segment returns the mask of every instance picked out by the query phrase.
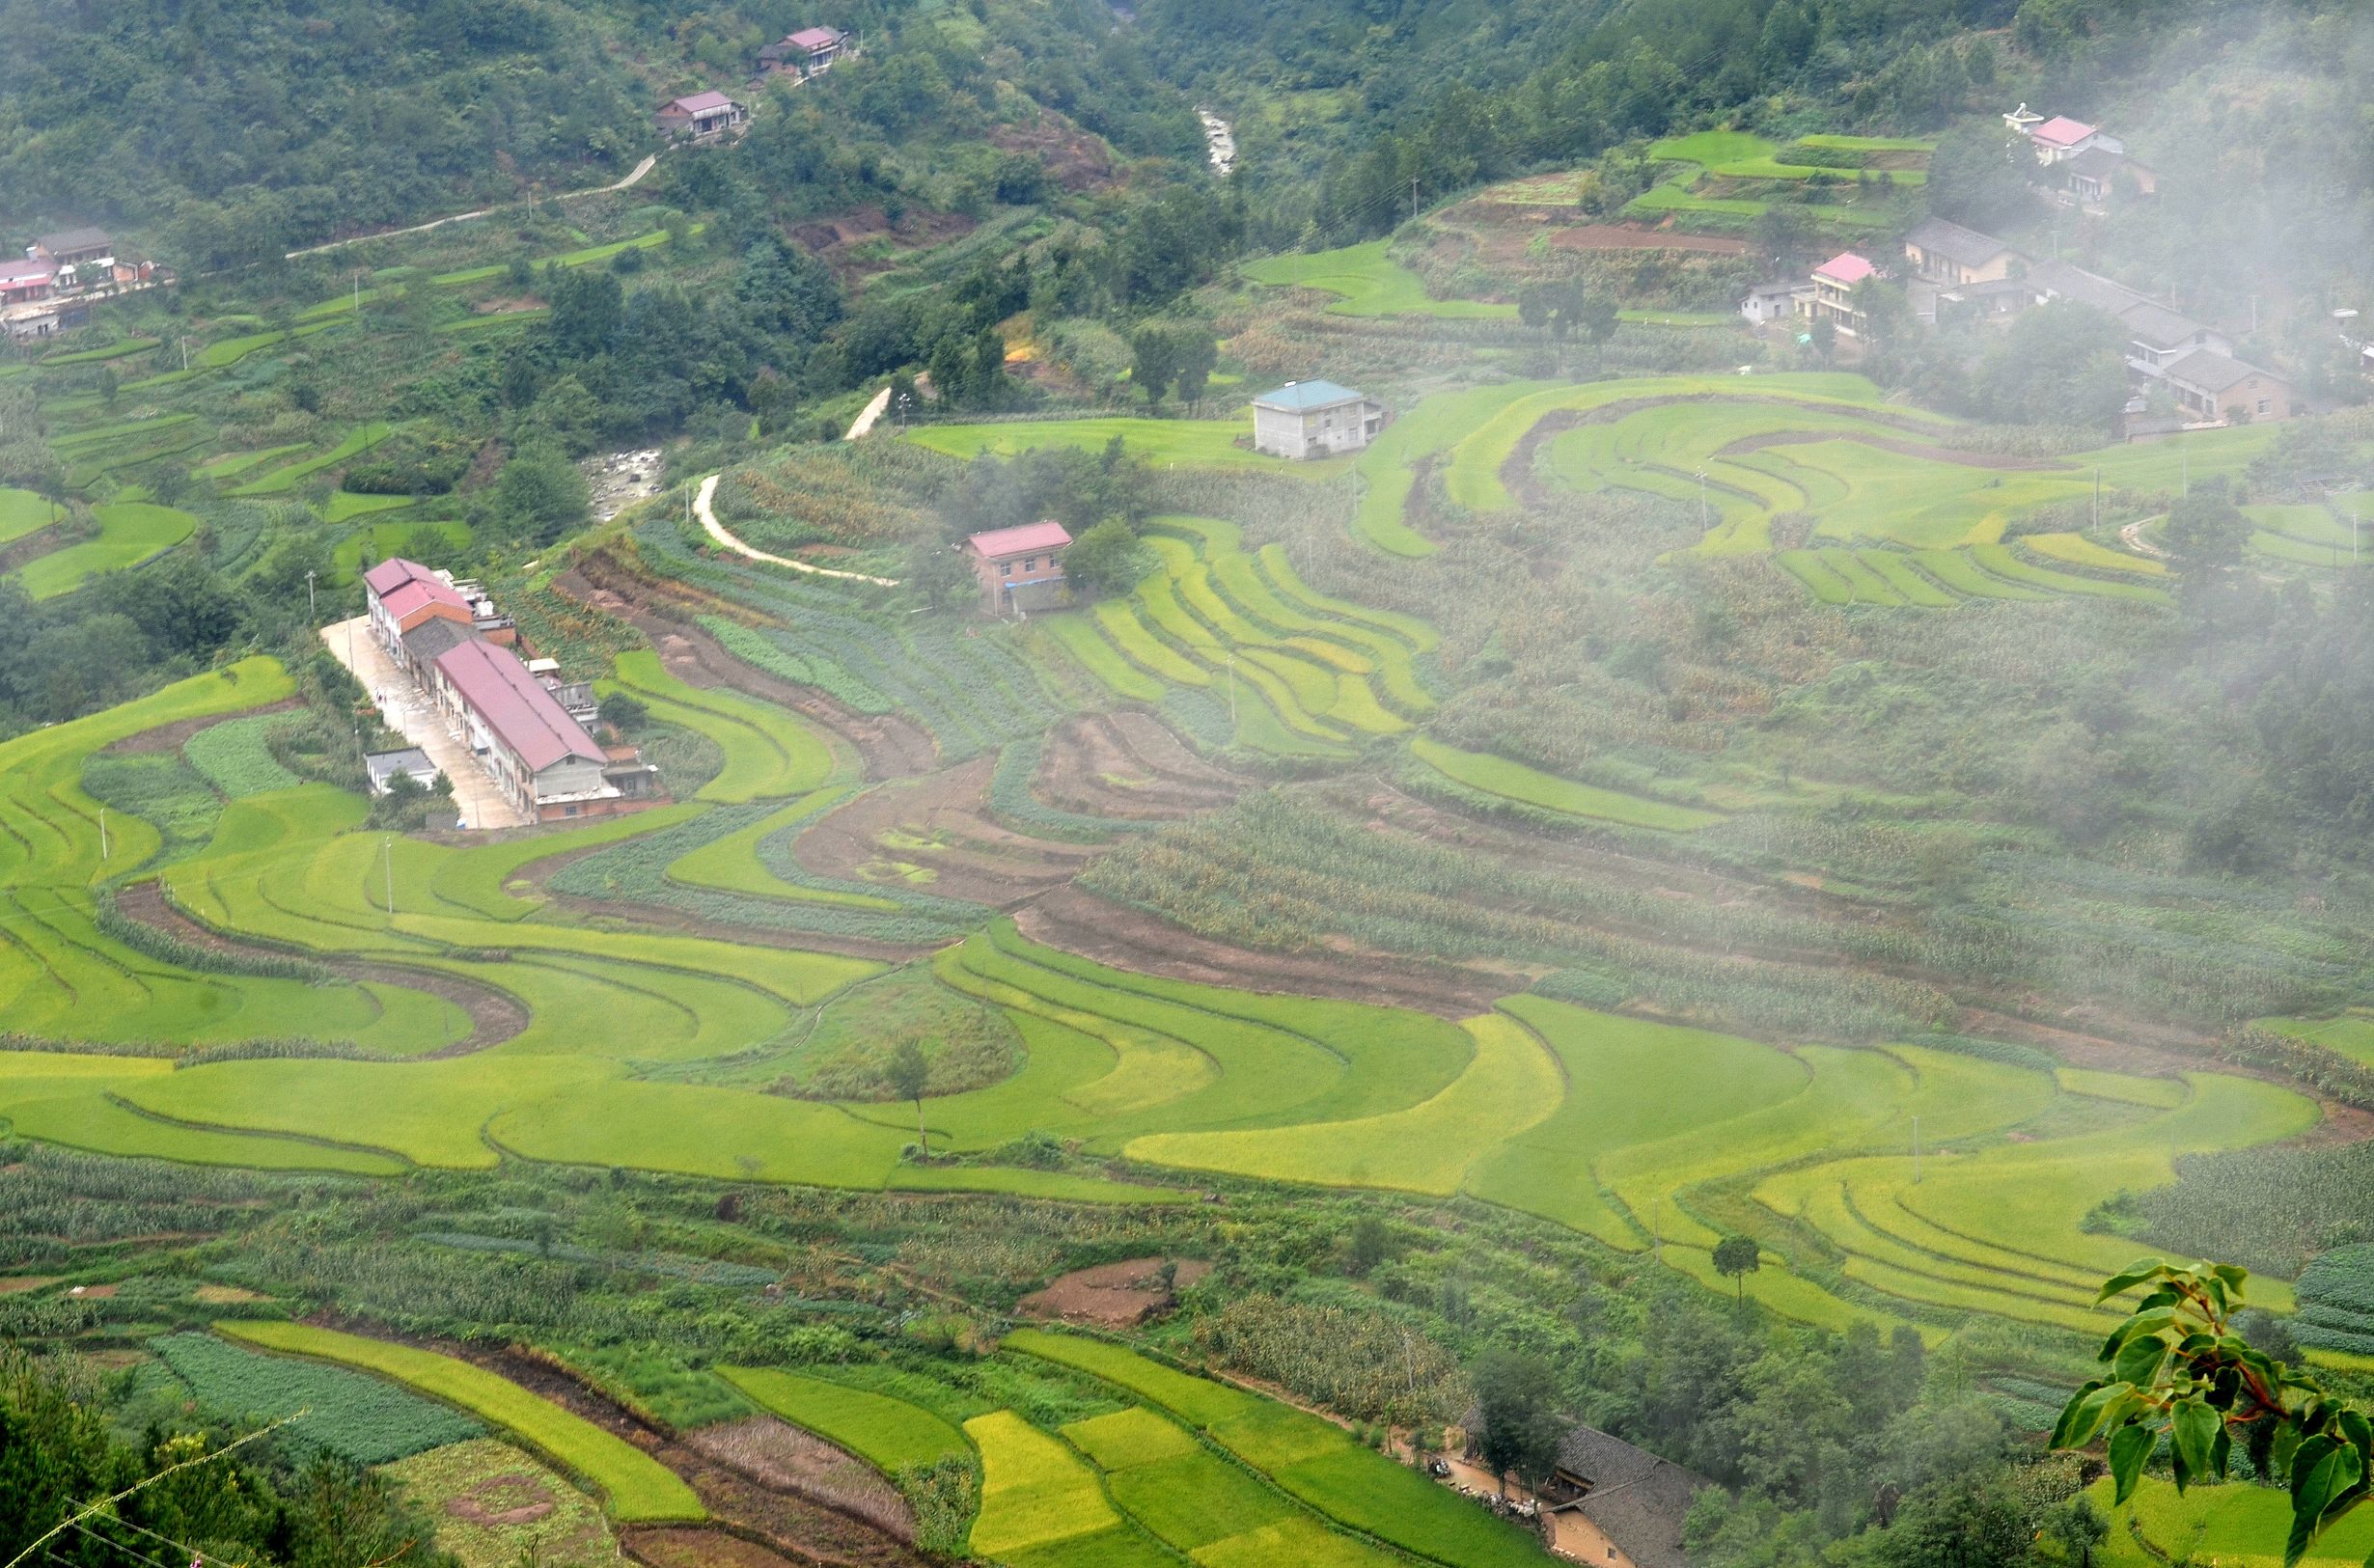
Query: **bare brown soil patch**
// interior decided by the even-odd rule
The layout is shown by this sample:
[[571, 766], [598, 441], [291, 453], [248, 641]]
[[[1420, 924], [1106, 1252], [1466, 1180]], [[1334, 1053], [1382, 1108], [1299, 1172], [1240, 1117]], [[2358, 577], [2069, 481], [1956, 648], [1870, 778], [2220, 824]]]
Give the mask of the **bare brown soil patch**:
[[621, 1532], [619, 1540], [626, 1555], [649, 1568], [805, 1568], [815, 1560], [804, 1554], [795, 1558], [723, 1530], [686, 1527], [673, 1527]]
[[1569, 250], [1621, 250], [1649, 249], [1678, 251], [1709, 255], [1733, 256], [1748, 255], [1750, 247], [1744, 240], [1728, 236], [1685, 234], [1669, 230], [1649, 230], [1627, 225], [1587, 224], [1563, 227], [1551, 232], [1551, 244]]
[[[434, 994], [462, 1009], [471, 1018], [472, 1032], [459, 1042], [412, 1059], [430, 1059], [477, 1052], [517, 1035], [530, 1020], [528, 1008], [509, 993], [455, 975], [375, 962], [305, 954], [306, 960], [345, 977], [392, 984]], [[239, 956], [284, 958], [291, 955], [272, 947], [241, 942], [187, 918], [167, 901], [158, 883], [144, 883], [125, 888], [119, 894], [118, 907], [125, 916], [213, 952]]]
[[[972, 232], [978, 225], [977, 220], [958, 214], [911, 208], [894, 226], [880, 206], [870, 206], [791, 226], [789, 234], [803, 248], [816, 254], [846, 280], [859, 281], [897, 265], [900, 252], [926, 249], [947, 243]], [[893, 240], [893, 254], [861, 258], [853, 253], [885, 236]]]
[[640, 1447], [685, 1480], [719, 1523], [716, 1530], [665, 1533], [702, 1537], [678, 1543], [683, 1551], [724, 1550], [726, 1557], [676, 1556], [668, 1561], [759, 1562], [715, 1542], [739, 1538], [743, 1545], [759, 1547], [772, 1558], [850, 1568], [919, 1568], [924, 1561], [903, 1539], [839, 1506], [772, 1484], [761, 1474], [647, 1422], [541, 1357], [510, 1349], [437, 1344], [431, 1347], [487, 1367]]
[[1201, 937], [1147, 913], [1105, 900], [1074, 885], [1052, 891], [1015, 912], [1016, 926], [1030, 939], [1115, 967], [1228, 988], [1335, 998], [1408, 1007], [1456, 1019], [1487, 1009], [1495, 998], [1525, 988], [1526, 978], [1423, 958], [1406, 958], [1336, 943], [1294, 953], [1247, 949]]
[[[1097, 1266], [1069, 1273], [1019, 1301], [1020, 1310], [1031, 1315], [1118, 1329], [1135, 1327], [1167, 1307], [1172, 1300], [1159, 1276], [1166, 1259], [1154, 1255]], [[1186, 1288], [1208, 1274], [1214, 1266], [1202, 1260], [1175, 1259], [1175, 1288]]]
[[[1088, 846], [1034, 839], [988, 819], [982, 801], [995, 766], [994, 756], [983, 756], [919, 779], [897, 782], [865, 793], [829, 812], [796, 839], [792, 851], [802, 865], [817, 874], [846, 881], [915, 885], [938, 895], [1007, 907], [1070, 879], [1093, 850]], [[894, 868], [905, 864], [927, 871], [928, 880], [905, 878]]]
[[983, 139], [1003, 151], [1023, 152], [1035, 156], [1044, 165], [1050, 178], [1066, 190], [1082, 191], [1105, 188], [1116, 182], [1111, 157], [1102, 142], [1042, 109], [1029, 124], [994, 125]]
[[900, 1541], [912, 1543], [915, 1525], [910, 1507], [898, 1490], [862, 1460], [816, 1436], [769, 1415], [702, 1428], [685, 1436], [687, 1444], [776, 1490], [790, 1492], [858, 1518]]
[[193, 1300], [211, 1305], [251, 1304], [274, 1299], [268, 1296], [234, 1285], [209, 1283], [197, 1286], [193, 1293]]
[[114, 1282], [71, 1287], [67, 1294], [72, 1298], [82, 1300], [104, 1300], [114, 1298], [119, 1292], [120, 1286]]
[[200, 716], [173, 722], [120, 740], [105, 748], [108, 753], [138, 755], [177, 750], [199, 731], [229, 720], [287, 711], [300, 705], [300, 699], [292, 697], [268, 704], [235, 712]]
[[1126, 711], [1108, 714], [1075, 716], [1051, 730], [1032, 791], [1042, 801], [1062, 809], [1121, 820], [1171, 820], [1228, 805], [1239, 795], [1245, 781], [1200, 759], [1155, 719], [1142, 712]]
[[36, 1290], [57, 1283], [62, 1277], [48, 1276], [0, 1277], [0, 1295], [19, 1294]]

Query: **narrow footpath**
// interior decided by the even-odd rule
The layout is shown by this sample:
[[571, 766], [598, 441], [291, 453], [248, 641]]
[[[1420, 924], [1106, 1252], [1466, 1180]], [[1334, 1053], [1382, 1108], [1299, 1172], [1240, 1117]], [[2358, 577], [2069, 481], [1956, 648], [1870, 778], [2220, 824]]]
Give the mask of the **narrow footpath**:
[[713, 496], [721, 475], [711, 475], [702, 480], [695, 498], [695, 511], [706, 533], [720, 546], [751, 560], [780, 565], [805, 573], [830, 578], [858, 581], [884, 587], [897, 587], [898, 580], [823, 567], [756, 549], [726, 529], [717, 518], [712, 508]]

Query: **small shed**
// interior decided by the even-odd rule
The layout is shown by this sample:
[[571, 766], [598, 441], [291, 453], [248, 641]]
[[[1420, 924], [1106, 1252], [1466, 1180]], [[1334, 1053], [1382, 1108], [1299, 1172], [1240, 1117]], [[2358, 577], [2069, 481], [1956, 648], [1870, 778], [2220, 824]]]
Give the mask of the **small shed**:
[[391, 793], [393, 782], [400, 774], [411, 777], [425, 789], [432, 787], [440, 770], [424, 750], [417, 748], [404, 749], [369, 755], [365, 759], [372, 793], [378, 797]]
[[1063, 602], [1068, 591], [1061, 560], [1062, 553], [1073, 540], [1061, 522], [1045, 520], [1035, 523], [970, 535], [962, 547], [980, 587], [982, 609], [994, 614], [1053, 608]]
[[1810, 298], [1811, 290], [1809, 285], [1792, 280], [1780, 280], [1754, 286], [1741, 300], [1740, 313], [1752, 325], [1762, 325], [1800, 314], [1800, 301]]

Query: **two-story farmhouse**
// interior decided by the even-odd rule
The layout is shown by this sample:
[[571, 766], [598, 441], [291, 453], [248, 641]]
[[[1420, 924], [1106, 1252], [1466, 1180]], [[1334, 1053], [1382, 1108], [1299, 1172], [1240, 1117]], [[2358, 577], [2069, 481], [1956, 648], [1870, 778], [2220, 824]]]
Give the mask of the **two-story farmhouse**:
[[[450, 577], [403, 558], [389, 558], [363, 574], [368, 625], [398, 667], [419, 680], [434, 657], [472, 635], [474, 617], [469, 600], [455, 587]], [[438, 623], [448, 629], [442, 638], [428, 629]]]
[[1843, 336], [1858, 336], [1867, 320], [1866, 314], [1856, 298], [1856, 289], [1879, 275], [1874, 262], [1857, 253], [1848, 250], [1816, 266], [1810, 275], [1813, 289], [1808, 312], [1816, 320], [1829, 320]]
[[818, 74], [830, 69], [835, 62], [853, 49], [854, 36], [831, 26], [814, 26], [799, 30], [759, 51], [759, 74], [794, 73], [803, 78]]
[[1360, 393], [1324, 379], [1290, 383], [1256, 398], [1254, 403], [1256, 451], [1296, 459], [1322, 457], [1366, 448], [1380, 431], [1386, 415], [1383, 406]]
[[2027, 259], [2002, 240], [1944, 219], [1931, 217], [1908, 232], [1903, 238], [1904, 255], [1916, 277], [1944, 286], [1962, 286], [2009, 280], [2026, 270]]
[[1062, 553], [1072, 541], [1067, 530], [1059, 521], [1045, 521], [974, 534], [961, 546], [978, 578], [983, 610], [999, 615], [1056, 607], [1064, 601], [1068, 591], [1061, 560]]
[[721, 92], [710, 91], [676, 98], [656, 112], [655, 119], [660, 130], [670, 137], [696, 142], [715, 141], [748, 122], [747, 109]]

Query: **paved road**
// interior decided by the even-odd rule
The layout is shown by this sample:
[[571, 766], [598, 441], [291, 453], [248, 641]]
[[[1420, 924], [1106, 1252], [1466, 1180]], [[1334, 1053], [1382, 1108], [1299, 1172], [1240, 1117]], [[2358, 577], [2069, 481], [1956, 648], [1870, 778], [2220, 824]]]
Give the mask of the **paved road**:
[[887, 587], [897, 587], [897, 580], [829, 568], [756, 549], [726, 529], [712, 510], [712, 499], [721, 475], [711, 475], [702, 481], [695, 498], [695, 510], [705, 531], [720, 546], [752, 560], [776, 564], [817, 576], [857, 581]]
[[365, 688], [389, 726], [425, 752], [454, 784], [454, 800], [464, 828], [475, 830], [525, 826], [531, 821], [502, 794], [487, 772], [471, 752], [459, 727], [452, 727], [428, 697], [395, 667], [363, 617], [322, 627], [320, 634], [326, 646]]

